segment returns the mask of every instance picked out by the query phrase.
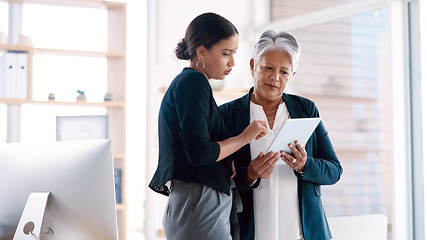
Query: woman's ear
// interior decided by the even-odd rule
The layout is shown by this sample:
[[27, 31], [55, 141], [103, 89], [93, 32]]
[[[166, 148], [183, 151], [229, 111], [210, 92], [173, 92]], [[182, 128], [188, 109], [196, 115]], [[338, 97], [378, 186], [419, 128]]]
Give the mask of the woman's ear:
[[254, 64], [254, 60], [255, 59], [251, 58], [250, 63], [250, 67], [251, 75], [254, 76], [254, 66], [255, 68]]
[[197, 55], [198, 59], [202, 59], [203, 61], [206, 51], [207, 51], [205, 47], [203, 46], [205, 45], [201, 45], [197, 47], [196, 50]]
[[295, 75], [296, 72], [293, 72], [288, 81], [291, 81], [292, 80], [294, 75]]

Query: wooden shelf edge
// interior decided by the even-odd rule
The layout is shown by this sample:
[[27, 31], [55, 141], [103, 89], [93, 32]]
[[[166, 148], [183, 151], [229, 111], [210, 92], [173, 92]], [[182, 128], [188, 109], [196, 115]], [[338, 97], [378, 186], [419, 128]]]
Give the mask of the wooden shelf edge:
[[339, 147], [334, 147], [335, 152], [341, 154], [363, 154], [375, 152], [379, 152], [384, 151], [384, 149], [376, 148], [369, 148], [361, 146], [351, 147], [343, 147], [337, 146]]
[[73, 102], [69, 102], [47, 101], [33, 101], [25, 99], [0, 99], [0, 104], [3, 103], [3, 104], [12, 105], [32, 104], [45, 105], [58, 105], [79, 106], [90, 106], [97, 107], [118, 108], [123, 108], [126, 104], [122, 101], [96, 102], [85, 102], [83, 101], [79, 102], [79, 101]]
[[41, 48], [33, 48], [34, 54], [55, 55], [59, 55], [63, 56], [64, 55], [71, 56], [75, 56], [96, 57], [102, 57], [113, 58], [124, 57], [125, 55], [125, 51], [108, 51], [104, 52], [100, 51], [94, 51], [74, 50], [55, 49]]
[[111, 5], [115, 5], [124, 4], [121, 2], [106, 2], [103, 0], [0, 0], [0, 2], [6, 2], [12, 4], [38, 4], [43, 5], [64, 6], [81, 7], [92, 8], [107, 8]]
[[0, 44], [0, 50], [8, 51], [12, 51], [27, 52], [31, 51], [33, 48], [29, 46], [12, 45], [10, 45]]
[[109, 51], [88, 51], [82, 50], [60, 49], [38, 48], [27, 46], [12, 45], [8, 45], [0, 44], [0, 50], [7, 51], [27, 52], [31, 52], [34, 54], [55, 55], [68, 56], [74, 56], [95, 57], [118, 58], [125, 57], [127, 52], [123, 51], [108, 50]]
[[119, 211], [125, 211], [126, 209], [125, 205], [122, 203], [116, 203], [116, 210]]
[[113, 156], [114, 159], [124, 159], [124, 154], [122, 153], [114, 153]]
[[338, 101], [336, 100], [344, 101], [361, 102], [365, 102], [372, 103], [377, 101], [377, 99], [373, 97], [360, 97], [356, 96], [336, 95], [331, 95], [311, 93], [306, 93], [300, 92], [302, 93], [291, 93], [289, 94], [294, 94], [305, 97], [311, 99], [315, 100], [319, 100]]
[[116, 101], [100, 102], [86, 102], [82, 101], [70, 102], [66, 102], [48, 101], [30, 101], [24, 103], [33, 104], [37, 104], [56, 105], [54, 104], [61, 105], [80, 106], [87, 106], [100, 107], [119, 108], [124, 107], [124, 102], [120, 101], [121, 102]]

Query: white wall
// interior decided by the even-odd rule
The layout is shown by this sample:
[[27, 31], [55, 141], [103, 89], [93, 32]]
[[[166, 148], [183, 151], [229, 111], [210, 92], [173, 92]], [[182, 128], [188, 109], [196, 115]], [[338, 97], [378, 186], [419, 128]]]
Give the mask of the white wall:
[[170, 82], [184, 66], [188, 65], [188, 61], [179, 60], [175, 57], [174, 50], [179, 40], [184, 37], [185, 31], [189, 23], [197, 16], [205, 12], [215, 12], [230, 20], [237, 28], [240, 33], [239, 47], [235, 56], [236, 60], [236, 65], [230, 75], [225, 79], [227, 88], [241, 88], [242, 86], [249, 87], [251, 84], [249, 70], [249, 60], [254, 39], [252, 32], [253, 27], [252, 12], [250, 1], [245, 0], [231, 1], [221, 0], [217, 1], [201, 0], [201, 1], [187, 0], [175, 1], [165, 0], [158, 1], [158, 39], [156, 53], [157, 57], [157, 63], [160, 74], [156, 80], [160, 82], [164, 86], [168, 86]]
[[[427, 66], [427, 45], [421, 45], [421, 69], [422, 101], [422, 121], [423, 126], [427, 126]], [[420, 7], [420, 27], [421, 31], [420, 35], [420, 43], [427, 43], [427, 1], [419, 1]], [[427, 189], [424, 189], [424, 222], [425, 225], [424, 230], [424, 235], [427, 228], [427, 222], [426, 213], [427, 199], [426, 192], [427, 194]], [[423, 150], [427, 149], [427, 127], [423, 127]], [[424, 167], [423, 172], [423, 176], [427, 176], [426, 175], [427, 169], [426, 159], [424, 154], [423, 165]], [[427, 178], [424, 177], [424, 188], [427, 188]]]
[[126, 151], [127, 157], [126, 164], [127, 190], [126, 194], [127, 206], [127, 239], [143, 239], [144, 213], [144, 208], [143, 204], [145, 197], [145, 191], [142, 190], [146, 187], [144, 169], [145, 171], [146, 123], [146, 108], [147, 100], [145, 97], [147, 93], [146, 85], [147, 81], [147, 38], [147, 20], [146, 16], [147, 8], [147, 0], [127, 0], [127, 90], [126, 99], [127, 103], [126, 122], [127, 133], [126, 134]]

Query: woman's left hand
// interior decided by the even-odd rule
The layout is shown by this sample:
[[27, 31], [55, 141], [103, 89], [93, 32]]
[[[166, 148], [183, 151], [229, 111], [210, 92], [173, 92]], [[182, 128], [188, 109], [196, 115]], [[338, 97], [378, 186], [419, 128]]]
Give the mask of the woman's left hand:
[[307, 159], [307, 154], [303, 146], [297, 141], [295, 141], [295, 145], [291, 144], [291, 143], [288, 145], [292, 152], [292, 154], [289, 154], [282, 150], [280, 153], [281, 155], [282, 160], [289, 166], [296, 171], [304, 171]]

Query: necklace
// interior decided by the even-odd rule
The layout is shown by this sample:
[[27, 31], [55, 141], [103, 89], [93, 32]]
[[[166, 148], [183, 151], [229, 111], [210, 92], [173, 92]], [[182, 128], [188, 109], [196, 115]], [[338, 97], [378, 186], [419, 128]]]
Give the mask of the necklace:
[[268, 114], [269, 113], [273, 113], [277, 111], [277, 109], [273, 111], [265, 111], [264, 109], [264, 112]]
[[269, 124], [269, 125], [273, 123], [274, 123], [275, 119], [275, 116], [271, 116], [273, 117], [267, 117], [267, 121]]

